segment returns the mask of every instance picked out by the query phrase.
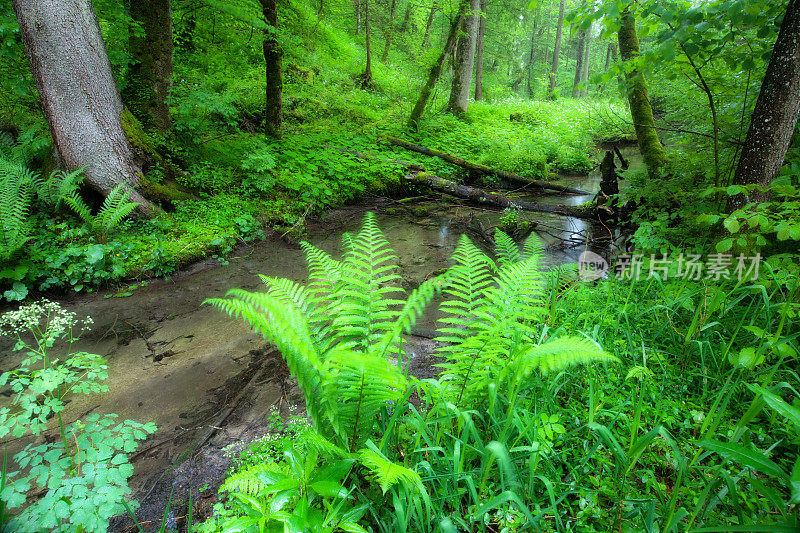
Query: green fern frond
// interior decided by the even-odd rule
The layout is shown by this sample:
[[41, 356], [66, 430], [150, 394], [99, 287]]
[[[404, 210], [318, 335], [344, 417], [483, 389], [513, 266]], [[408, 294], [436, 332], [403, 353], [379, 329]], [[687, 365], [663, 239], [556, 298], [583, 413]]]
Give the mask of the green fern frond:
[[375, 448], [371, 447], [359, 450], [359, 457], [360, 461], [370, 472], [381, 488], [384, 494], [391, 488], [396, 485], [401, 484], [405, 485], [409, 490], [417, 489], [421, 491], [424, 490], [420, 476], [415, 472], [403, 466], [393, 462]]
[[63, 202], [82, 220], [91, 227], [93, 226], [93, 216], [89, 207], [80, 195], [77, 190], [73, 190], [66, 194], [62, 198]]
[[559, 371], [575, 365], [596, 362], [619, 362], [618, 358], [605, 351], [594, 342], [586, 338], [571, 336], [557, 339], [528, 349], [516, 356], [512, 369], [512, 379], [517, 381], [526, 379], [534, 370], [538, 370], [543, 374]]
[[237, 492], [253, 496], [257, 496], [275, 482], [272, 478], [277, 478], [278, 476], [285, 477], [286, 473], [284, 469], [273, 463], [261, 463], [248, 466], [245, 470], [233, 474], [226, 478], [224, 483], [220, 487], [219, 491], [224, 492], [233, 493]]
[[138, 206], [138, 202], [128, 202], [131, 191], [125, 184], [119, 184], [111, 191], [105, 199], [93, 221], [93, 227], [95, 231], [103, 234], [107, 233], [118, 226], [124, 218], [128, 216]]
[[511, 237], [499, 229], [495, 231], [494, 237], [496, 248], [496, 255], [501, 266], [506, 264], [519, 262], [521, 255], [518, 246]]
[[84, 178], [82, 172], [84, 168], [80, 168], [71, 172], [61, 171], [61, 170], [52, 172], [38, 192], [38, 199], [50, 206], [57, 209], [64, 203], [63, 198], [77, 192]]
[[374, 214], [367, 212], [361, 231], [355, 236], [344, 239], [347, 250], [343, 263], [342, 286], [337, 291], [338, 302], [332, 326], [337, 333], [338, 341], [343, 342], [357, 350], [366, 351], [371, 343], [376, 342], [385, 331], [391, 329], [391, 325], [398, 315], [398, 307], [404, 301], [391, 298], [393, 294], [404, 292], [396, 283], [401, 278], [396, 272], [396, 257], [388, 242], [378, 226]]
[[336, 348], [328, 356], [326, 360], [327, 375], [337, 377], [327, 381], [325, 385], [325, 394], [333, 408], [330, 414], [330, 421], [340, 438], [344, 438], [348, 449], [355, 450], [370, 436], [380, 409], [389, 402], [396, 402], [401, 398], [408, 385], [406, 378], [397, 367], [391, 364], [383, 357], [367, 353], [356, 352], [345, 348]]
[[8, 259], [28, 241], [28, 234], [30, 230], [29, 211], [34, 189], [37, 183], [37, 175], [29, 170], [23, 164], [0, 158], [0, 259]]
[[463, 234], [452, 256], [456, 266], [452, 270], [447, 288], [443, 292], [450, 297], [440, 305], [440, 311], [446, 315], [439, 321], [447, 326], [438, 329], [441, 334], [436, 340], [440, 342], [458, 342], [472, 333], [476, 319], [476, 312], [483, 303], [485, 290], [492, 284], [492, 272], [495, 267], [494, 263]]
[[326, 372], [309, 332], [307, 320], [297, 308], [271, 295], [240, 290], [230, 290], [225, 298], [208, 299], [203, 303], [208, 303], [232, 316], [241, 317], [254, 329], [260, 332], [276, 346], [283, 356], [292, 375], [296, 377], [300, 386], [304, 392], [307, 409], [318, 429], [324, 432], [328, 427], [323, 416], [327, 409], [325, 397], [319, 393], [327, 379]]

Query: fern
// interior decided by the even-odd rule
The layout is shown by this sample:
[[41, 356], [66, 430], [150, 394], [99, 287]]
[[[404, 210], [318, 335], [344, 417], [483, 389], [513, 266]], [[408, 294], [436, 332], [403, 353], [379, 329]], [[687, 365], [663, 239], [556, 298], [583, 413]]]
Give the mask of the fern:
[[502, 231], [498, 229], [495, 232], [494, 236], [496, 247], [496, 253], [498, 258], [498, 262], [502, 265], [518, 262], [521, 258], [519, 248], [512, 238]]
[[279, 476], [286, 476], [285, 470], [274, 463], [269, 462], [265, 462], [249, 466], [245, 469], [229, 476], [221, 486], [219, 490], [223, 492], [234, 493], [242, 493], [251, 496], [257, 496], [277, 481]]
[[70, 172], [62, 171], [56, 171], [52, 172], [49, 178], [43, 182], [37, 193], [39, 200], [56, 209], [60, 208], [64, 202], [64, 198], [72, 195], [77, 191], [83, 180], [82, 168]]
[[378, 483], [384, 494], [392, 487], [399, 484], [403, 484], [410, 489], [418, 489], [423, 492], [424, 490], [419, 474], [403, 466], [391, 461], [384, 455], [378, 451], [376, 447], [370, 446], [359, 451], [359, 461], [367, 468]]
[[137, 207], [138, 203], [128, 201], [131, 191], [125, 184], [120, 184], [110, 191], [97, 213], [93, 215], [90, 208], [79, 194], [77, 188], [72, 188], [65, 193], [62, 199], [89, 227], [91, 231], [97, 235], [101, 242], [105, 242], [109, 233], [120, 224], [123, 219], [129, 215]]
[[283, 355], [304, 392], [308, 411], [321, 435], [343, 449], [354, 451], [373, 433], [379, 411], [401, 398], [408, 387], [408, 380], [387, 358], [391, 348], [397, 347], [404, 329], [414, 322], [424, 306], [441, 287], [441, 280], [424, 283], [407, 303], [390, 297], [398, 292], [395, 256], [370, 212], [365, 218], [362, 229], [357, 235], [343, 237], [347, 252], [341, 262], [311, 245], [303, 244], [309, 267], [309, 282], [306, 287], [291, 281], [263, 276], [267, 294], [232, 289], [224, 299], [207, 300], [230, 315], [241, 317], [275, 344]]
[[30, 208], [34, 191], [38, 186], [40, 180], [38, 175], [27, 168], [24, 164], [2, 157], [0, 161], [0, 231], [0, 259], [7, 260], [27, 242], [30, 229]]
[[596, 343], [586, 338], [571, 336], [553, 340], [544, 344], [530, 347], [518, 355], [510, 367], [510, 379], [516, 383], [520, 383], [529, 377], [534, 370], [546, 374], [562, 370], [575, 365], [601, 361], [612, 362], [619, 362], [618, 358], [601, 349]]

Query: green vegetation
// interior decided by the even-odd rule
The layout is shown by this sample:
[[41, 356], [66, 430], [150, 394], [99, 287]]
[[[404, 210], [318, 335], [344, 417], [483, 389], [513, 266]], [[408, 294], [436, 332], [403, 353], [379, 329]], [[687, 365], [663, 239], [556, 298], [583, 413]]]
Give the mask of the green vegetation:
[[[112, 0], [4, 1], [0, 3], [0, 286], [2, 348], [11, 353], [0, 381], [0, 439], [21, 451], [6, 459], [0, 483], [0, 522], [9, 530], [101, 531], [124, 509], [142, 531], [127, 484], [133, 470], [126, 455], [156, 427], [97, 414], [66, 425], [61, 414], [72, 395], [103, 392], [107, 365], [101, 356], [71, 350], [81, 324], [59, 305], [39, 297], [111, 288], [105, 298], [127, 298], [138, 288], [205, 257], [223, 258], [241, 244], [277, 235], [301, 242], [307, 227], [336, 207], [383, 198], [401, 199], [394, 211], [422, 220], [430, 212], [411, 203], [443, 181], [405, 179], [444, 177], [460, 201], [487, 200], [483, 190], [509, 196], [495, 228], [470, 219], [490, 253], [462, 235], [448, 269], [409, 283], [371, 213], [357, 235], [345, 234], [341, 259], [303, 242], [310, 276], [306, 283], [263, 276], [267, 293], [237, 289], [208, 303], [250, 325], [276, 346], [302, 390], [303, 402], [286, 421], [274, 410], [265, 421], [270, 433], [233, 458], [227, 479], [203, 487], [221, 487], [214, 511], [193, 531], [797, 531], [800, 505], [800, 329], [800, 135], [800, 0], [604, 0], [412, 1], [404, 0]], [[586, 279], [586, 261], [544, 269], [541, 244], [531, 232], [550, 235], [562, 250], [612, 241], [603, 260], [618, 268]], [[407, 334], [433, 301], [439, 302], [433, 348], [434, 378], [415, 378]], [[604, 162], [598, 196], [542, 199], [525, 183], [593, 173]], [[560, 236], [513, 200], [552, 216], [588, 216], [586, 232]], [[488, 175], [396, 146], [390, 136], [499, 171]], [[170, 495], [159, 531], [179, 528]], [[191, 494], [185, 523], [194, 521]], [[458, 197], [460, 183], [476, 192]]]

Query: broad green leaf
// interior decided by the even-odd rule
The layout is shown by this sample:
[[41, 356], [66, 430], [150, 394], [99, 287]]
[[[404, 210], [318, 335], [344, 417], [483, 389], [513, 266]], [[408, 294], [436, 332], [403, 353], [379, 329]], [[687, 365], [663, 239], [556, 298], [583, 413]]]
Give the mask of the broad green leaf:
[[742, 465], [771, 476], [787, 481], [788, 477], [779, 465], [761, 453], [736, 443], [729, 443], [713, 440], [705, 440], [698, 443], [701, 447], [715, 452]]

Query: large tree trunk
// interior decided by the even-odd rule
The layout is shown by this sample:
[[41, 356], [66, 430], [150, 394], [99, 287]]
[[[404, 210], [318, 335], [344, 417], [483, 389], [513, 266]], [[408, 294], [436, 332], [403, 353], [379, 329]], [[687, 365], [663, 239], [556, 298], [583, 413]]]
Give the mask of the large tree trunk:
[[[666, 160], [665, 152], [655, 129], [653, 114], [648, 97], [648, 91], [645, 79], [642, 73], [635, 69], [626, 72], [627, 94], [639, 148], [651, 177], [657, 177]], [[631, 61], [640, 55], [639, 41], [635, 25], [635, 19], [631, 11], [627, 10], [621, 14], [620, 27], [618, 33], [618, 42], [621, 56], [623, 61]]]
[[559, 7], [559, 15], [557, 24], [555, 41], [551, 68], [549, 84], [549, 92], [551, 97], [555, 97], [555, 91], [557, 82], [558, 70], [561, 48], [562, 34], [565, 12], [565, 0], [561, 0]]
[[418, 122], [425, 108], [443, 69], [448, 56], [454, 49], [459, 29], [468, 5], [469, 0], [462, 0], [461, 5], [456, 16], [451, 24], [446, 42], [444, 48], [429, 72], [427, 80], [413, 109], [407, 124], [407, 128], [414, 129], [418, 126]]
[[265, 108], [265, 129], [268, 136], [278, 138], [281, 134], [283, 120], [282, 101], [282, 88], [283, 84], [282, 73], [282, 58], [283, 52], [278, 41], [277, 30], [277, 23], [278, 17], [276, 0], [261, 0], [263, 14], [267, 27], [264, 32], [263, 51], [265, 62], [266, 77]]
[[587, 32], [581, 29], [578, 34], [579, 37], [576, 52], [576, 65], [572, 93], [572, 98], [578, 98], [580, 95], [580, 86], [583, 70], [583, 65], [585, 53], [586, 39]]
[[386, 30], [386, 41], [384, 51], [381, 60], [384, 64], [387, 61], [389, 52], [391, 45], [393, 37], [394, 27], [394, 18], [396, 7], [396, 0], [391, 0], [389, 14], [388, 22]]
[[173, 68], [173, 46], [171, 0], [130, 0], [130, 14], [133, 20], [141, 26], [143, 32], [131, 32], [130, 47], [133, 58], [130, 69], [129, 87], [125, 92], [126, 102], [130, 110], [147, 126], [152, 126], [164, 131], [171, 129], [172, 123], [169, 108], [169, 98], [172, 86]]
[[584, 98], [588, 97], [588, 84], [590, 56], [591, 42], [591, 25], [586, 32], [584, 44], [584, 51], [581, 75], [581, 82], [580, 97]]
[[469, 11], [463, 19], [460, 33], [456, 48], [456, 60], [455, 69], [448, 106], [448, 111], [457, 114], [462, 114], [467, 111], [469, 104], [470, 89], [473, 73], [480, 8], [480, 0], [470, 0]]
[[122, 126], [123, 106], [112, 74], [111, 67], [91, 0], [14, 0], [13, 4], [19, 23], [25, 48], [56, 148], [64, 165], [70, 168], [84, 167], [85, 182], [105, 196], [119, 184], [125, 184], [131, 191], [130, 200], [138, 202], [137, 213], [150, 217], [160, 211], [133, 188], [138, 185], [141, 172], [135, 163], [131, 149]]
[[421, 49], [424, 50], [427, 46], [430, 38], [430, 34], [435, 14], [437, 10], [437, 6], [435, 4], [431, 6], [427, 19], [425, 31], [421, 45]]
[[480, 15], [478, 26], [478, 32], [476, 45], [475, 70], [475, 100], [479, 101], [483, 99], [483, 73], [484, 51], [486, 18], [486, 0], [480, 0]]
[[[768, 187], [779, 171], [782, 165], [800, 114], [800, 0], [790, 0], [775, 44], [751, 119], [741, 156], [732, 183], [740, 185], [758, 184], [763, 187]], [[754, 191], [748, 195], [732, 197], [728, 207], [732, 210], [742, 207], [746, 202], [761, 202], [768, 198], [768, 192]]]

